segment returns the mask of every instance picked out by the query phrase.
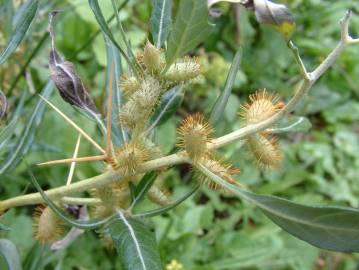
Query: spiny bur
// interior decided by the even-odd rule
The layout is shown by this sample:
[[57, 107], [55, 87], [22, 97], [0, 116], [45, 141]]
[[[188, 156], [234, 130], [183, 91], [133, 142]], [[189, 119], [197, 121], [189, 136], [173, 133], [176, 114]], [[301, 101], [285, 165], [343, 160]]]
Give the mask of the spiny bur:
[[33, 233], [34, 239], [38, 240], [42, 244], [48, 243], [49, 244], [53, 243], [63, 232], [63, 225], [61, 221], [55, 213], [51, 209], [51, 208], [45, 205], [39, 205], [35, 210], [33, 216], [34, 223], [33, 224]]
[[164, 61], [161, 57], [161, 50], [157, 48], [148, 41], [144, 47], [142, 61], [147, 71], [151, 74], [159, 74], [163, 69], [165, 65]]
[[139, 90], [141, 84], [135, 76], [129, 76], [125, 75], [121, 77], [119, 84], [119, 86], [122, 91], [127, 98], [131, 97], [132, 94], [138, 90]]
[[[232, 177], [240, 173], [239, 169], [229, 164], [226, 164], [224, 161], [220, 160], [211, 159], [207, 159], [201, 162], [208, 170], [220, 177], [224, 180], [231, 184], [235, 185], [239, 185], [237, 181]], [[196, 180], [203, 184], [207, 184], [209, 188], [215, 190], [219, 190], [221, 187], [215, 182], [210, 178], [205, 175], [201, 172], [195, 168], [194, 172], [194, 176]]]
[[201, 74], [201, 66], [197, 58], [193, 58], [185, 57], [182, 61], [171, 65], [168, 70], [165, 74], [163, 78], [170, 83], [176, 84], [177, 83], [185, 82], [191, 80], [195, 78]]
[[206, 122], [201, 114], [197, 113], [189, 116], [184, 119], [178, 129], [178, 141], [177, 145], [185, 150], [191, 159], [196, 162], [201, 160], [207, 157], [209, 153], [207, 144], [212, 141], [211, 140], [210, 136], [214, 129]]
[[150, 158], [149, 151], [141, 142], [137, 141], [132, 141], [125, 144], [116, 152], [116, 170], [120, 172], [121, 175], [126, 175], [130, 174], [135, 173], [138, 167]]
[[138, 90], [133, 93], [130, 98], [122, 107], [119, 115], [120, 123], [125, 126], [132, 130], [137, 129], [143, 128], [146, 124], [149, 118], [152, 114], [155, 107], [158, 103], [162, 92], [162, 88], [160, 82], [156, 79], [150, 76], [149, 76], [142, 81]]
[[[250, 101], [242, 107], [244, 109], [240, 114], [245, 121], [247, 125], [254, 124], [264, 121], [271, 117], [283, 107], [283, 103], [278, 101], [278, 97], [272, 94], [269, 94], [265, 89], [258, 91], [249, 97]], [[249, 136], [247, 140], [250, 149], [257, 161], [260, 166], [264, 168], [269, 167], [276, 167], [280, 164], [281, 156], [275, 136], [269, 136], [269, 134], [265, 132], [260, 132], [260, 133]]]

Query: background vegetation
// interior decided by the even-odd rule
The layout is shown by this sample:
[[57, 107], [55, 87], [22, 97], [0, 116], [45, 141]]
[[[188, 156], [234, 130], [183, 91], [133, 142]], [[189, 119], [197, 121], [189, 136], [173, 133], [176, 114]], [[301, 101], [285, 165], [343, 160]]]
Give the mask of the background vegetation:
[[[280, 169], [272, 171], [261, 171], [255, 165], [246, 148], [237, 143], [221, 149], [223, 155], [231, 159], [242, 171], [236, 180], [257, 193], [278, 195], [303, 203], [331, 204], [355, 207], [359, 207], [359, 81], [359, 49], [354, 46], [346, 49], [338, 61], [312, 89], [306, 99], [296, 110], [296, 114], [306, 116], [312, 124], [310, 131], [308, 121], [294, 132], [280, 134], [280, 144], [285, 157]], [[250, 204], [228, 194], [222, 194], [203, 188], [197, 194], [168, 214], [152, 219], [163, 260], [168, 263], [175, 258], [186, 270], [253, 269], [334, 269], [353, 270], [359, 267], [356, 255], [321, 251], [291, 236], [272, 223]], [[170, 151], [176, 142], [175, 129], [183, 117], [192, 112], [208, 113], [224, 84], [233, 57], [240, 44], [243, 49], [243, 61], [223, 119], [215, 132], [223, 134], [241, 125], [237, 112], [250, 93], [262, 88], [278, 92], [285, 101], [292, 93], [293, 86], [300, 80], [298, 69], [283, 39], [272, 29], [258, 25], [252, 14], [233, 5], [221, 4], [222, 16], [217, 19], [215, 29], [205, 43], [191, 53], [199, 57], [204, 67], [204, 75], [187, 88], [183, 104], [178, 113], [158, 130], [156, 138], [165, 151]], [[50, 40], [46, 32], [48, 12], [55, 9], [62, 10], [55, 21], [56, 47], [66, 58], [74, 63], [79, 74], [98, 105], [103, 103], [106, 83], [106, 48], [95, 19], [86, 0], [68, 1], [41, 1], [38, 14], [22, 44], [0, 70], [0, 87], [10, 99], [10, 118], [14, 113], [12, 105], [22, 97], [24, 102], [14, 133], [20, 136], [39, 99], [36, 94], [42, 90], [49, 78], [48, 59]], [[8, 232], [0, 232], [0, 236], [13, 240], [25, 263], [41, 257], [41, 265], [34, 269], [100, 269], [120, 269], [115, 252], [94, 239], [99, 237], [93, 232], [87, 232], [76, 240], [68, 249], [54, 253], [47, 247], [42, 248], [32, 239], [31, 214], [34, 207], [23, 207], [9, 211], [1, 221], [13, 229]], [[338, 21], [349, 7], [355, 12], [350, 25], [354, 36], [359, 36], [359, 3], [355, 1], [294, 0], [286, 2], [295, 16], [297, 28], [293, 38], [308, 68], [314, 67], [335, 47], [340, 35]], [[34, 164], [53, 159], [65, 158], [72, 154], [78, 135], [55, 113], [45, 107], [44, 114], [36, 114], [35, 124], [28, 132], [20, 151], [27, 152], [26, 159], [44, 188], [58, 187], [66, 181], [69, 166], [63, 165], [37, 168]], [[151, 1], [127, 0], [120, 14], [126, 32], [135, 50], [139, 50], [148, 38], [148, 22], [151, 12]], [[29, 181], [25, 164], [19, 161], [1, 176], [0, 200], [34, 190]], [[161, 180], [174, 195], [187, 191], [191, 175], [188, 166], [181, 166], [161, 175]], [[0, 0], [0, 47], [4, 48], [13, 22], [8, 19], [21, 3], [17, 0], [14, 10], [6, 4], [12, 1]], [[52, 101], [94, 136], [99, 136], [94, 124], [61, 100], [58, 92], [54, 91], [51, 96]], [[99, 161], [77, 165], [74, 181], [90, 177], [104, 169]], [[11, 149], [20, 142], [13, 140], [1, 145], [2, 163], [8, 157], [6, 149]], [[111, 1], [101, 1], [101, 8], [108, 19], [112, 14]], [[81, 156], [95, 154], [92, 148], [84, 141], [79, 152]]]

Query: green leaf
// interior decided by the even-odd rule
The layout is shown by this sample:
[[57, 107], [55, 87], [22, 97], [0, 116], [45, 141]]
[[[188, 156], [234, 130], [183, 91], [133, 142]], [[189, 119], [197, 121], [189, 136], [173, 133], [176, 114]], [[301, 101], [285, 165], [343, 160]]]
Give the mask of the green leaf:
[[277, 133], [298, 132], [306, 132], [312, 127], [311, 123], [309, 119], [305, 117], [294, 116], [290, 116], [281, 120], [274, 128], [270, 129], [271, 134], [272, 133]]
[[140, 221], [132, 218], [126, 218], [121, 212], [117, 210], [118, 218], [109, 225], [108, 230], [112, 238], [117, 251], [120, 257], [122, 265], [124, 270], [161, 270], [162, 268], [159, 252], [154, 233], [144, 224]]
[[1, 223], [0, 224], [0, 231], [3, 231], [1, 230], [6, 231], [10, 231], [11, 229], [11, 228]]
[[213, 173], [204, 166], [200, 164], [196, 166], [200, 171], [222, 186], [234, 192], [240, 197], [254, 203], [263, 213], [284, 230], [300, 239], [320, 248], [342, 252], [359, 252], [359, 242], [356, 238], [359, 233], [359, 210], [352, 208], [346, 208], [327, 206], [308, 206], [292, 202], [288, 200], [273, 196], [258, 195], [241, 189], [229, 183]]
[[97, 0], [88, 0], [90, 6], [101, 29], [104, 35], [110, 40], [111, 40], [116, 47], [124, 57], [126, 60], [131, 66], [134, 71], [136, 71], [137, 66], [131, 61], [127, 55], [121, 47], [116, 41], [104, 17], [102, 13], [101, 9]]
[[144, 197], [153, 184], [157, 177], [157, 173], [153, 171], [146, 174], [142, 178], [138, 185], [134, 187], [133, 192], [133, 200], [131, 204], [130, 209], [134, 207], [136, 205], [141, 201], [142, 201]]
[[[15, 143], [15, 148], [9, 153], [7, 157], [0, 165], [0, 174], [4, 173], [7, 169], [14, 168], [21, 158], [26, 154], [30, 147], [33, 140], [34, 134], [38, 126], [40, 125], [42, 116], [44, 112], [44, 108], [45, 104], [40, 98], [33, 112], [27, 121], [27, 123], [24, 129], [18, 138]], [[48, 98], [50, 96], [54, 89], [52, 81], [48, 81], [41, 94], [44, 98]]]
[[15, 130], [17, 121], [22, 111], [26, 95], [24, 90], [23, 92], [20, 99], [18, 104], [8, 124], [1, 130], [0, 135], [0, 151], [6, 143], [11, 137], [13, 134]]
[[168, 66], [174, 62], [178, 58], [189, 51], [194, 48], [200, 43], [205, 40], [211, 29], [211, 27], [208, 21], [209, 14], [208, 13], [207, 5], [205, 0], [187, 0], [183, 1], [180, 1], [179, 8], [176, 16], [176, 20], [169, 38], [168, 45], [168, 49], [166, 53], [166, 61]]
[[151, 210], [137, 214], [136, 214], [132, 217], [142, 217], [140, 218], [148, 217], [152, 217], [163, 214], [164, 213], [174, 208], [180, 204], [192, 195], [197, 191], [200, 185], [197, 185], [182, 197], [171, 204], [167, 205], [167, 206], [152, 210]]
[[153, 3], [152, 11], [149, 23], [150, 31], [152, 36], [153, 42], [157, 48], [161, 48], [168, 36], [171, 29], [172, 23], [172, 12], [171, 14], [172, 6], [172, 0], [154, 0]]
[[7, 59], [16, 49], [22, 40], [35, 16], [38, 6], [38, 0], [28, 0], [20, 9], [21, 14], [15, 14], [20, 18], [17, 23], [12, 33], [9, 41], [5, 48], [0, 55], [0, 65], [4, 63]]
[[160, 103], [158, 107], [155, 111], [153, 116], [151, 120], [151, 126], [147, 129], [147, 133], [157, 126], [165, 122], [175, 113], [182, 103], [184, 96], [183, 85], [178, 85], [173, 88], [165, 93], [162, 97]]
[[46, 246], [41, 244], [40, 244], [37, 240], [33, 246], [26, 256], [23, 262], [23, 270], [36, 270], [41, 269], [44, 255], [45, 255], [45, 252], [48, 251]]
[[8, 266], [8, 270], [20, 270], [22, 269], [21, 264], [20, 257], [16, 247], [10, 240], [4, 239], [0, 239], [0, 255], [5, 259]]
[[[104, 34], [105, 44], [106, 42], [107, 60], [106, 76], [107, 78], [107, 97], [110, 83], [110, 72], [113, 71], [112, 78], [112, 97], [111, 126], [111, 130], [112, 140], [116, 146], [120, 146], [127, 141], [127, 134], [123, 126], [122, 128], [118, 117], [119, 113], [119, 109], [122, 103], [122, 96], [121, 91], [119, 87], [119, 82], [121, 75], [121, 60], [118, 49], [111, 40], [109, 40]], [[107, 101], [106, 106], [107, 108]]]
[[42, 189], [29, 167], [28, 168], [28, 172], [30, 176], [30, 180], [41, 195], [44, 200], [52, 210], [54, 213], [58, 215], [60, 219], [70, 226], [72, 226], [81, 229], [95, 229], [100, 227], [108, 223], [112, 220], [114, 219], [115, 215], [113, 215], [105, 219], [99, 221], [95, 220], [76, 220], [72, 218], [52, 201], [46, 194]]
[[220, 119], [223, 113], [228, 102], [228, 100], [231, 94], [232, 90], [238, 71], [239, 66], [241, 62], [242, 55], [242, 51], [240, 48], [236, 53], [233, 60], [231, 67], [228, 74], [223, 92], [220, 95], [217, 99], [212, 109], [210, 118], [209, 120], [212, 125], [215, 125]]

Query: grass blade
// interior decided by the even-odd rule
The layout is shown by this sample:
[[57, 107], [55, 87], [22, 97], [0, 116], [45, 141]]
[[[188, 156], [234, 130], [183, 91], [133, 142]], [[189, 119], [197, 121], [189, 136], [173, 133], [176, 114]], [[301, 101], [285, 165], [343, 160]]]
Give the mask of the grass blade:
[[22, 14], [16, 14], [19, 18], [8, 43], [5, 48], [0, 55], [0, 65], [4, 63], [7, 59], [16, 49], [24, 37], [26, 33], [30, 26], [30, 25], [34, 18], [37, 11], [38, 5], [38, 0], [29, 0], [20, 8], [19, 12]]

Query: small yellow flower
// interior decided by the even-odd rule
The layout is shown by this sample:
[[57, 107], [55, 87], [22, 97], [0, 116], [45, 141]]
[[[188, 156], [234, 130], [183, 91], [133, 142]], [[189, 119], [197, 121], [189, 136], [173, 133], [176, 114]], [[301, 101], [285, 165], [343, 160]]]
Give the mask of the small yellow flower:
[[173, 259], [170, 263], [166, 265], [166, 270], [185, 270], [184, 266], [176, 260]]

